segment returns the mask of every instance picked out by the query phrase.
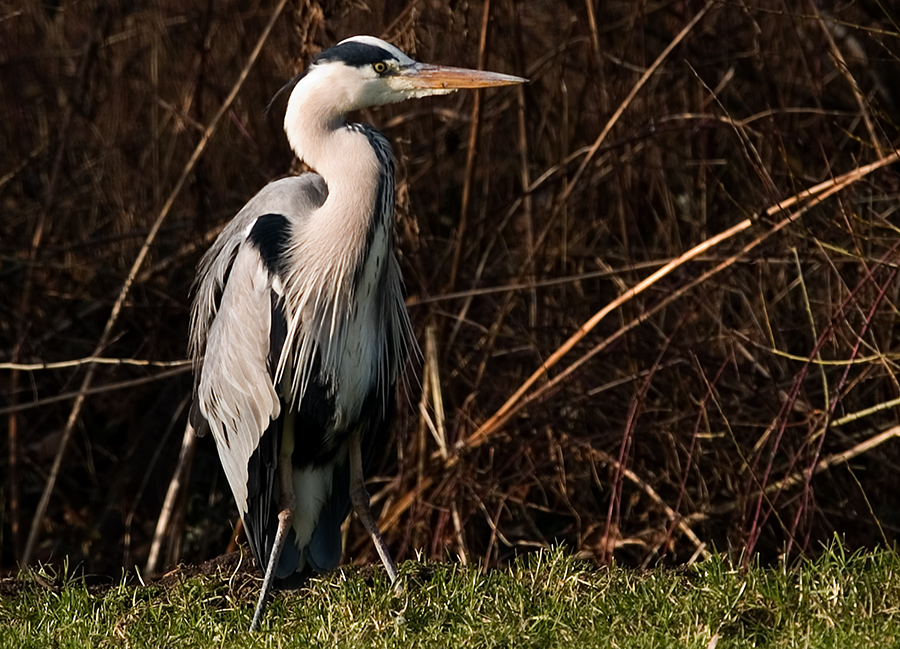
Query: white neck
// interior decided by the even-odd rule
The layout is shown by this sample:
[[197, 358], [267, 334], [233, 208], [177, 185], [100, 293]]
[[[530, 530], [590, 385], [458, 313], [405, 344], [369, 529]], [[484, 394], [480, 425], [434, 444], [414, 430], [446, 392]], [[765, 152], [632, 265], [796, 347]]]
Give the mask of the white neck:
[[313, 217], [321, 224], [316, 230], [320, 235], [318, 243], [335, 252], [339, 249], [348, 253], [364, 245], [366, 229], [373, 213], [375, 197], [381, 170], [377, 157], [365, 135], [346, 127], [345, 114], [352, 108], [348, 86], [351, 79], [332, 76], [327, 78], [313, 69], [300, 81], [289, 99], [284, 123], [286, 135], [295, 154], [323, 177], [328, 188], [327, 200]]
[[335, 176], [345, 172], [344, 164], [354, 161], [342, 157], [333, 148], [337, 143], [332, 136], [344, 134], [345, 116], [356, 108], [352, 89], [357, 77], [348, 69], [328, 70], [314, 67], [298, 82], [289, 99], [284, 121], [284, 127], [290, 145], [299, 158], [317, 170], [328, 181], [336, 180]]
[[[285, 132], [295, 154], [323, 177], [329, 194], [321, 207], [299, 218], [289, 251], [291, 268], [285, 283], [285, 303], [291, 307], [287, 338], [278, 367], [279, 374], [289, 365], [298, 368], [311, 368], [314, 354], [321, 353], [321, 372], [343, 396], [335, 403], [339, 419], [355, 415], [373, 385], [378, 385], [384, 399], [399, 370], [398, 357], [389, 353], [389, 348], [404, 356], [411, 329], [402, 299], [399, 271], [391, 246], [392, 191], [385, 194], [386, 206], [375, 205], [383, 174], [392, 172], [392, 166], [378, 161], [386, 142], [380, 142], [378, 155], [366, 133], [345, 123], [345, 114], [368, 104], [360, 100], [358, 70], [331, 66], [326, 73], [314, 66], [298, 83], [290, 97], [285, 118]], [[290, 391], [302, 398], [309, 370], [293, 374]], [[372, 224], [373, 216], [382, 220]]]
[[[364, 259], [368, 228], [376, 208], [375, 204], [382, 167], [366, 135], [347, 126], [344, 117], [354, 107], [349, 100], [348, 85], [332, 73], [327, 79], [314, 68], [296, 85], [289, 100], [285, 118], [285, 132], [295, 154], [324, 178], [328, 193], [325, 202], [299, 225], [298, 235], [292, 246], [292, 277], [289, 281], [296, 294], [291, 304], [298, 306], [306, 304], [328, 305], [328, 309], [316, 308], [315, 314], [333, 323], [339, 312], [349, 312], [352, 307], [348, 302], [353, 291], [353, 275], [359, 261]], [[291, 323], [291, 330], [299, 326], [299, 319]]]

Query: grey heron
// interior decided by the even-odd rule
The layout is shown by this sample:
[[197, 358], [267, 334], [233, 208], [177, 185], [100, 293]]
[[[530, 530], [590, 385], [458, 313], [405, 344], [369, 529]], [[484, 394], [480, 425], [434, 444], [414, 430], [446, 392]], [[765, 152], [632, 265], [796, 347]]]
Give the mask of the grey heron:
[[352, 506], [373, 541], [392, 583], [398, 572], [370, 512], [363, 469], [379, 444], [383, 445], [392, 413], [395, 384], [412, 341], [398, 264], [393, 251], [394, 158], [388, 139], [372, 126], [345, 121], [350, 111], [468, 88], [512, 85], [525, 80], [514, 76], [418, 63], [390, 44], [370, 36], [356, 36], [322, 52], [281, 91], [289, 94], [283, 128], [294, 153], [315, 171], [270, 182], [240, 210], [200, 261], [191, 316], [190, 347], [195, 376], [191, 421], [199, 434], [211, 430], [255, 560], [266, 572], [250, 630], [258, 629], [272, 587], [295, 587], [310, 573], [333, 570], [342, 556], [341, 525]]

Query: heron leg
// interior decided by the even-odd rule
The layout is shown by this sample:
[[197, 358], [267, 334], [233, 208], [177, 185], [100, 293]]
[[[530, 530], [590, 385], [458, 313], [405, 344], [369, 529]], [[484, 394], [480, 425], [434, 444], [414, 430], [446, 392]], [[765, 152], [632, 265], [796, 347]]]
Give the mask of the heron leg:
[[350, 435], [349, 444], [350, 476], [350, 495], [353, 508], [372, 540], [387, 572], [392, 584], [395, 584], [395, 594], [402, 592], [402, 587], [398, 579], [398, 572], [396, 566], [382, 537], [370, 509], [370, 498], [365, 486], [361, 455], [361, 437], [358, 428]]
[[293, 451], [293, 413], [287, 413], [285, 420], [281, 449], [279, 454], [278, 467], [280, 482], [280, 490], [278, 524], [275, 537], [269, 558], [260, 594], [250, 628], [251, 632], [258, 630], [273, 586], [276, 567], [286, 540], [292, 523], [295, 506], [293, 483], [293, 469], [291, 458]]
[[258, 630], [271, 592], [274, 581], [275, 571], [293, 516], [292, 509], [282, 509], [278, 515], [278, 525], [275, 538], [269, 559], [260, 594], [250, 628], [251, 632]]

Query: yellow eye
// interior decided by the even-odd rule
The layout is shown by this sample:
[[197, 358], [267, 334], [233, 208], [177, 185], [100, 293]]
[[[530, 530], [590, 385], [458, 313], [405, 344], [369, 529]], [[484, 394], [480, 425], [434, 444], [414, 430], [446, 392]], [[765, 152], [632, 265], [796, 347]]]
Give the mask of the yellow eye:
[[380, 74], [384, 73], [387, 69], [387, 65], [383, 62], [378, 61], [373, 64], [373, 69], [376, 73]]

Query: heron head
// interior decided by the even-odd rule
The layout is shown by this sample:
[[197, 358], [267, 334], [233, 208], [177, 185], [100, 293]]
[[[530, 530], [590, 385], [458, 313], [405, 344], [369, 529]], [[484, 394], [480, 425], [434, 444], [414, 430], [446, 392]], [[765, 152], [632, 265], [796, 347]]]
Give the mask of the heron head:
[[459, 89], [510, 85], [525, 82], [523, 78], [497, 73], [419, 63], [385, 41], [371, 36], [356, 36], [345, 40], [319, 54], [306, 72], [296, 80], [291, 92], [327, 92], [332, 109], [339, 113], [431, 95], [447, 94]]

